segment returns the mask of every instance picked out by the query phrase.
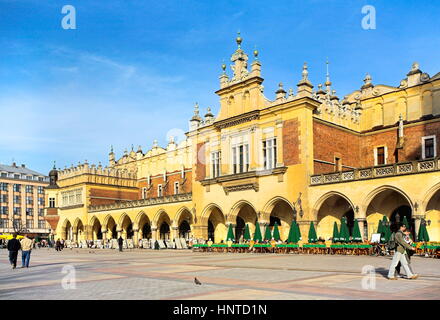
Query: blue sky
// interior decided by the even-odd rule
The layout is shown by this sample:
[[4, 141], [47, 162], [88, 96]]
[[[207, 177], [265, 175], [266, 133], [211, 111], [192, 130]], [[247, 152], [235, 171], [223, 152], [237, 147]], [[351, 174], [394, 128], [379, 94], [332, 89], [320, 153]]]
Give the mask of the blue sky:
[[[0, 0], [0, 163], [9, 164], [14, 160], [40, 172], [49, 172], [54, 159], [60, 168], [85, 161], [106, 163], [111, 144], [118, 158], [126, 148], [141, 146], [145, 152], [156, 138], [163, 147], [169, 134], [177, 135], [187, 131], [194, 103], [199, 102], [202, 114], [209, 105], [217, 113], [218, 99], [214, 92], [219, 86], [218, 80], [223, 59], [228, 63], [230, 56], [236, 48], [235, 39], [237, 30], [241, 31], [243, 46], [250, 56], [255, 46], [259, 49], [266, 96], [272, 100], [278, 83], [283, 81], [285, 88], [295, 87], [301, 76], [301, 68], [304, 61], [308, 61], [310, 78], [314, 85], [325, 81], [325, 59], [329, 58], [331, 79], [338, 95], [342, 96], [360, 87], [367, 71], [372, 75], [373, 83], [397, 86], [409, 70], [412, 62], [418, 61], [423, 71], [433, 75], [440, 71], [440, 23], [440, 4], [434, 1], [343, 1], [329, 0], [323, 1], [191, 0], [120, 0], [93, 1], [79, 0]], [[61, 8], [68, 3], [76, 8], [77, 30], [63, 30]], [[367, 4], [376, 7], [376, 30], [365, 30], [361, 27], [362, 7]]]

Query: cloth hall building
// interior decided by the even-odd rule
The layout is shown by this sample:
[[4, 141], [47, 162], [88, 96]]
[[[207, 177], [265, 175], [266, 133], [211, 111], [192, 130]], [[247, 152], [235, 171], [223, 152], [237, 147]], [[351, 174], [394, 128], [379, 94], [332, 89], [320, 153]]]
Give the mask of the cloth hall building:
[[376, 85], [368, 73], [358, 89], [340, 99], [333, 90], [328, 71], [325, 83], [314, 86], [308, 78], [308, 66], [304, 64], [295, 90], [285, 90], [281, 82], [272, 100], [265, 96], [258, 52], [254, 51], [251, 60], [241, 47], [241, 36], [236, 39], [237, 48], [231, 57], [232, 71], [229, 75], [224, 64], [219, 79], [219, 88], [216, 92], [221, 103], [217, 116], [208, 109], [202, 112], [196, 103], [185, 140], [177, 143], [171, 139], [166, 147], [160, 147], [155, 140], [151, 149], [126, 152], [118, 159], [111, 149], [107, 166], [84, 163], [74, 167], [50, 171], [50, 184], [46, 191], [46, 219], [51, 225], [56, 239], [83, 240], [112, 239], [120, 236], [133, 239], [135, 244], [141, 239], [169, 239], [190, 237], [218, 242], [225, 240], [229, 225], [234, 226], [236, 238], [240, 238], [247, 223], [253, 235], [256, 223], [260, 225], [262, 232], [276, 222], [280, 225], [281, 239], [286, 239], [293, 219], [299, 224], [305, 242], [311, 220], [315, 223], [318, 236], [327, 239], [332, 236], [333, 225], [345, 216], [350, 227], [356, 218], [360, 224], [363, 237], [367, 240], [377, 229], [379, 221], [386, 215], [391, 222], [402, 220], [405, 215], [417, 232], [421, 223], [426, 223], [431, 240], [440, 240], [440, 87], [440, 73], [431, 76], [421, 70], [415, 62], [398, 86]]

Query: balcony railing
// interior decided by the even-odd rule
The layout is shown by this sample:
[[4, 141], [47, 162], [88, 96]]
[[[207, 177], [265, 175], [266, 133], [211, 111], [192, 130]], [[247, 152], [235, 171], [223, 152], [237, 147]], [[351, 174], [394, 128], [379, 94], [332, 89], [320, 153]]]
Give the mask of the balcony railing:
[[182, 193], [184, 194], [179, 194], [161, 197], [152, 198], [136, 200], [129, 201], [125, 201], [117, 202], [112, 204], [96, 205], [89, 206], [89, 212], [112, 210], [128, 208], [134, 208], [139, 207], [150, 206], [160, 204], [173, 203], [187, 201], [192, 201], [192, 193]]
[[439, 157], [434, 159], [424, 160], [420, 160], [409, 162], [377, 166], [373, 167], [356, 169], [348, 171], [328, 173], [324, 174], [312, 175], [310, 178], [310, 185], [320, 185], [334, 183], [346, 182], [350, 181], [371, 179], [405, 175], [419, 173], [438, 171], [440, 170], [440, 161]]

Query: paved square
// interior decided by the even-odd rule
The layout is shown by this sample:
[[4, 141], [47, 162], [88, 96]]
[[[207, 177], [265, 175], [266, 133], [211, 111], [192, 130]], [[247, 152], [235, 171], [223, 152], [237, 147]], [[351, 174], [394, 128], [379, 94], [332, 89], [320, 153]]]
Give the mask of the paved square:
[[[422, 276], [416, 280], [400, 279], [396, 281], [390, 281], [385, 278], [390, 261], [389, 257], [346, 256], [216, 253], [201, 253], [189, 251], [165, 250], [161, 251], [147, 250], [128, 250], [121, 253], [113, 250], [66, 249], [60, 253], [50, 249], [37, 249], [32, 252], [30, 268], [11, 270], [6, 250], [0, 249], [0, 299], [159, 299], [180, 299], [184, 300], [205, 299], [312, 299], [440, 299], [440, 260], [413, 256], [412, 264], [415, 271]], [[362, 268], [367, 265], [375, 266], [376, 274], [374, 280], [374, 290], [363, 289], [362, 283], [366, 276], [362, 274]], [[63, 280], [68, 274], [63, 272], [63, 266], [68, 270], [74, 270], [77, 288], [65, 290], [62, 285]], [[203, 283], [199, 286], [194, 284], [194, 276]]]

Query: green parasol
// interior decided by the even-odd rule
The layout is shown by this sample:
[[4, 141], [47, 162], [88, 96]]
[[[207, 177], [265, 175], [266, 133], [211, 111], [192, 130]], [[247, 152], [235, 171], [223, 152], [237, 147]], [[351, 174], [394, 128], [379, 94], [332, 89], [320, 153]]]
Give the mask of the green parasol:
[[260, 226], [258, 222], [256, 222], [255, 226], [255, 231], [253, 240], [255, 241], [262, 242], [262, 236]]
[[348, 229], [346, 217], [343, 217], [342, 220], [341, 224], [341, 228], [339, 236], [339, 238], [341, 242], [349, 242], [349, 231]]
[[249, 241], [251, 239], [250, 232], [248, 224], [246, 224], [243, 238], [245, 241]]
[[268, 226], [270, 225], [266, 226], [264, 238], [264, 240], [266, 240], [270, 241], [272, 238], [271, 229], [270, 231], [270, 226]]
[[298, 224], [296, 223], [295, 222], [296, 226], [296, 230], [297, 238], [298, 241], [302, 240], [302, 238], [300, 228]]
[[295, 228], [295, 224], [294, 226], [295, 221], [292, 221], [291, 226], [290, 224], [289, 232], [288, 236], [286, 240], [287, 243], [293, 243], [293, 238], [294, 234], [293, 234], [296, 229]]
[[421, 223], [419, 228], [418, 237], [418, 241], [423, 242], [428, 242], [430, 239], [427, 231], [426, 224], [422, 223]]
[[233, 231], [232, 224], [229, 224], [229, 225], [226, 241], [232, 240], [230, 241], [235, 241], [234, 233]]
[[273, 237], [275, 241], [279, 241], [280, 239], [280, 234], [277, 222], [275, 222], [273, 229]]
[[[391, 233], [390, 226], [387, 226], [388, 222], [388, 220], [386, 216], [384, 216], [383, 219], [383, 223], [382, 223], [384, 238], [384, 242], [388, 242], [391, 236]], [[382, 241], [382, 236], [381, 239]]]
[[308, 242], [311, 243], [317, 242], [317, 236], [316, 231], [314, 227], [313, 221], [310, 222], [310, 227], [308, 235]]
[[359, 242], [362, 241], [362, 238], [359, 226], [357, 219], [355, 219], [354, 224], [352, 235], [353, 241]]
[[407, 229], [410, 229], [410, 227], [407, 219], [405, 215], [403, 218], [403, 221], [402, 221], [404, 225], [405, 225]]
[[339, 239], [339, 234], [338, 227], [336, 221], [334, 222], [333, 233], [332, 242], [337, 242], [341, 239]]

